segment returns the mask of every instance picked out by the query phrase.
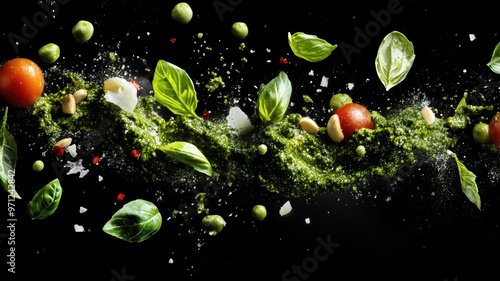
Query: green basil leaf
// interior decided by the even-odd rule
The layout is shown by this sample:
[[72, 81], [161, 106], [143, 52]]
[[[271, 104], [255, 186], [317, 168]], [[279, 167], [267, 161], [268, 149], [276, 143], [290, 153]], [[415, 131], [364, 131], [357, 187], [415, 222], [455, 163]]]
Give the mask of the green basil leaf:
[[397, 31], [393, 31], [387, 35], [382, 41], [379, 47], [376, 58], [375, 63], [377, 74], [387, 91], [400, 83], [405, 79], [413, 64], [415, 57], [413, 44], [409, 41], [405, 35]]
[[173, 64], [163, 60], [159, 60], [156, 66], [152, 84], [154, 92], [154, 96], [157, 101], [166, 107], [175, 114], [190, 117], [200, 118], [195, 112], [198, 103], [197, 96], [192, 80], [184, 70]]
[[500, 43], [499, 43], [496, 45], [490, 60], [487, 64], [487, 65], [494, 73], [499, 74], [500, 74]]
[[6, 128], [8, 112], [8, 107], [5, 107], [4, 114], [0, 131], [0, 181], [2, 185], [6, 191], [17, 199], [21, 199], [15, 188], [15, 181], [14, 179], [17, 160], [18, 159], [17, 152], [17, 144], [12, 134]]
[[194, 145], [187, 142], [177, 141], [165, 145], [159, 146], [158, 149], [162, 151], [174, 159], [178, 161], [188, 165], [192, 167], [196, 170], [209, 176], [212, 176], [213, 173], [211, 164], [200, 150]]
[[280, 121], [283, 117], [289, 105], [292, 91], [291, 83], [286, 73], [282, 71], [266, 85], [260, 85], [258, 96], [258, 108], [260, 119], [265, 123], [275, 123]]
[[477, 176], [473, 172], [469, 171], [464, 164], [460, 161], [455, 153], [452, 153], [452, 155], [455, 159], [457, 164], [462, 190], [469, 200], [476, 205], [478, 209], [481, 209], [481, 201], [480, 196], [478, 192], [478, 187], [475, 180]]
[[43, 219], [51, 215], [55, 212], [59, 205], [60, 200], [62, 195], [62, 188], [59, 179], [56, 178], [40, 189], [36, 193], [31, 200], [27, 205], [27, 213], [29, 218], [33, 219]]
[[296, 56], [305, 60], [312, 62], [318, 62], [324, 60], [337, 48], [337, 44], [333, 45], [323, 39], [319, 38], [315, 35], [312, 35], [301, 32], [297, 32], [292, 35], [289, 31], [288, 33], [288, 42], [291, 49]]
[[141, 199], [137, 199], [125, 204], [121, 209], [114, 213], [110, 220], [103, 226], [103, 231], [110, 235], [129, 242], [133, 242], [137, 243], [142, 242], [149, 238], [160, 230], [162, 223], [162, 217], [157, 207], [151, 202]]

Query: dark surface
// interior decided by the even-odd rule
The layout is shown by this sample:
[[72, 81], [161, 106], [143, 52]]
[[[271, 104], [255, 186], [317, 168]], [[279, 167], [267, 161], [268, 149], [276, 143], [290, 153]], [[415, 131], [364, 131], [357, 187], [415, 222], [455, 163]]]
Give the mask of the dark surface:
[[[228, 226], [217, 236], [186, 233], [198, 223], [195, 219], [184, 225], [182, 219], [165, 220], [177, 205], [175, 198], [166, 198], [157, 204], [165, 218], [162, 228], [156, 235], [143, 243], [129, 244], [103, 233], [101, 227], [119, 207], [114, 202], [117, 192], [126, 192], [126, 201], [140, 198], [155, 201], [154, 187], [147, 190], [123, 179], [108, 177], [101, 183], [96, 180], [98, 172], [92, 172], [84, 178], [68, 177], [63, 199], [55, 215], [40, 221], [29, 221], [23, 213], [30, 194], [37, 190], [43, 182], [54, 176], [49, 166], [42, 175], [35, 175], [29, 168], [33, 160], [40, 157], [38, 148], [29, 146], [32, 140], [19, 137], [20, 156], [16, 182], [25, 195], [23, 200], [16, 202], [16, 275], [2, 271], [2, 280], [20, 280], [29, 275], [41, 280], [238, 280], [430, 280], [498, 280], [500, 204], [498, 157], [478, 147], [471, 138], [471, 128], [465, 131], [454, 151], [477, 176], [483, 207], [479, 212], [463, 195], [453, 166], [436, 167], [426, 164], [395, 186], [391, 202], [384, 201], [389, 192], [382, 183], [373, 182], [361, 187], [362, 195], [356, 198], [348, 194], [334, 194], [308, 198], [286, 198], [251, 187], [237, 187], [230, 196], [226, 186], [220, 195], [210, 199], [208, 203], [227, 217]], [[255, 93], [255, 85], [266, 82], [280, 70], [286, 70], [293, 82], [296, 105], [291, 109], [300, 111], [302, 94], [310, 94], [316, 104], [327, 105], [332, 93], [346, 91], [347, 83], [356, 84], [350, 96], [369, 107], [387, 113], [410, 104], [418, 88], [444, 116], [448, 116], [458, 100], [442, 97], [461, 97], [463, 92], [482, 88], [491, 104], [498, 108], [498, 77], [486, 65], [499, 39], [494, 8], [480, 3], [437, 7], [435, 2], [401, 1], [402, 12], [390, 16], [383, 26], [375, 24], [373, 12], [386, 11], [388, 3], [384, 1], [368, 4], [356, 1], [334, 1], [327, 5], [318, 1], [292, 3], [288, 1], [218, 1], [235, 4], [220, 17], [213, 5], [216, 1], [190, 2], [196, 15], [188, 25], [181, 26], [170, 20], [170, 11], [176, 1], [105, 1], [101, 2], [72, 0], [59, 5], [59, 11], [42, 26], [16, 52], [5, 36], [10, 32], [21, 34], [23, 16], [30, 19], [41, 9], [35, 1], [15, 1], [1, 18], [1, 60], [22, 56], [38, 60], [36, 52], [43, 43], [56, 42], [60, 44], [62, 56], [57, 65], [62, 69], [78, 69], [95, 76], [99, 80], [102, 67], [92, 61], [98, 51], [110, 49], [129, 59], [125, 64], [137, 66], [138, 76], [147, 81], [157, 60], [165, 59], [181, 66], [195, 79], [203, 80], [202, 75], [220, 65], [220, 54], [239, 66], [238, 40], [231, 37], [229, 30], [234, 21], [245, 21], [251, 30], [244, 44], [256, 54], [248, 54], [249, 62], [240, 74], [234, 74], [233, 81], [243, 78], [242, 93]], [[374, 64], [377, 48], [384, 35], [393, 30], [402, 31], [415, 45], [416, 60], [406, 80], [386, 93], [376, 75]], [[347, 57], [340, 47], [325, 61], [312, 64], [294, 57], [288, 46], [286, 34], [297, 31], [314, 34], [332, 43], [358, 46], [359, 52]], [[82, 45], [74, 42], [69, 31], [79, 18], [94, 22], [96, 30], [91, 43]], [[262, 203], [268, 207], [268, 219], [258, 223], [247, 216], [254, 203]], [[362, 47], [356, 44], [356, 27], [362, 30], [371, 25], [379, 27]], [[193, 42], [197, 32], [202, 32], [213, 52], [204, 57], [194, 50], [203, 50]], [[210, 107], [215, 114], [227, 108], [208, 97], [201, 97], [199, 108]], [[313, 256], [322, 241], [331, 242], [334, 250], [319, 261]], [[277, 211], [287, 199], [291, 201], [294, 210], [282, 218]], [[322, 75], [331, 78], [328, 87], [317, 93]], [[318, 123], [326, 121], [324, 111], [310, 111]], [[2, 238], [0, 245], [4, 263], [8, 253], [7, 240]], [[84, 225], [86, 233], [74, 233], [74, 224]], [[286, 275], [287, 270], [293, 271], [296, 266], [301, 266], [303, 272]], [[287, 57], [290, 65], [279, 64], [279, 57]], [[86, 214], [78, 214], [80, 205], [89, 209]], [[475, 34], [476, 39], [471, 41], [468, 34]], [[225, 203], [217, 208], [218, 199]], [[178, 38], [174, 45], [168, 40]], [[312, 268], [306, 273], [304, 266]], [[50, 67], [41, 63], [44, 70]]]

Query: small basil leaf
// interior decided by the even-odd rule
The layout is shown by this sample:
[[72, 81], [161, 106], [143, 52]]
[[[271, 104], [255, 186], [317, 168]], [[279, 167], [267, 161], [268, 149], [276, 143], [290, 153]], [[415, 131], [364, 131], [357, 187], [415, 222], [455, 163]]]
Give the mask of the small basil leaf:
[[59, 179], [56, 178], [40, 189], [36, 193], [31, 200], [27, 205], [27, 213], [29, 218], [33, 219], [43, 219], [51, 215], [55, 212], [59, 205], [60, 200], [62, 195], [62, 188]]
[[464, 164], [460, 161], [455, 153], [452, 153], [452, 155], [455, 159], [457, 164], [462, 190], [463, 192], [470, 201], [476, 205], [478, 209], [481, 209], [481, 201], [480, 196], [478, 192], [478, 187], [475, 180], [477, 176], [473, 172], [469, 171]]
[[166, 107], [175, 114], [190, 117], [200, 118], [195, 112], [198, 102], [196, 92], [192, 80], [184, 70], [173, 64], [163, 60], [159, 60], [156, 66], [152, 84], [154, 92], [154, 96], [157, 101]]
[[291, 96], [292, 88], [290, 80], [285, 72], [282, 71], [266, 85], [260, 85], [258, 96], [258, 108], [260, 119], [265, 123], [275, 123], [280, 121], [283, 117], [289, 105]]
[[413, 44], [409, 41], [405, 35], [397, 31], [393, 31], [387, 35], [382, 41], [379, 47], [376, 58], [375, 63], [377, 74], [387, 91], [400, 83], [405, 79], [413, 64], [415, 57]]
[[177, 141], [165, 145], [159, 146], [158, 149], [162, 151], [172, 158], [176, 160], [192, 167], [196, 170], [209, 176], [212, 176], [213, 173], [211, 164], [200, 150], [194, 145], [187, 142]]
[[499, 74], [500, 74], [500, 43], [499, 43], [496, 45], [490, 60], [487, 64], [487, 65], [494, 73]]
[[18, 159], [17, 152], [17, 144], [14, 138], [10, 132], [6, 128], [8, 112], [8, 107], [5, 107], [4, 114], [0, 131], [0, 181], [2, 185], [6, 191], [17, 199], [21, 199], [15, 188], [15, 183], [14, 179], [17, 160]]
[[129, 242], [139, 243], [149, 238], [160, 230], [162, 223], [162, 217], [157, 207], [151, 202], [141, 199], [137, 199], [125, 204], [121, 209], [114, 213], [110, 220], [103, 226], [103, 231], [110, 235]]
[[288, 34], [288, 42], [291, 49], [296, 56], [311, 62], [318, 62], [324, 60], [337, 48], [337, 44], [333, 45], [323, 39], [319, 38], [315, 35], [312, 35], [301, 32], [297, 32], [292, 35], [289, 31]]

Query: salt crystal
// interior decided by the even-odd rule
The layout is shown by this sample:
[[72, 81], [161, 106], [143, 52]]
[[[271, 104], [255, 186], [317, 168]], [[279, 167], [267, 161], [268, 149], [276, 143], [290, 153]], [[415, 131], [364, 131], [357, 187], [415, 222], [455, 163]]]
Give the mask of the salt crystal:
[[329, 78], [328, 78], [324, 76], [323, 75], [320, 85], [322, 87], [328, 87]]
[[77, 155], [76, 145], [74, 144], [72, 144], [66, 148], [69, 153], [72, 157], [76, 157]]
[[83, 226], [76, 224], [74, 226], [75, 232], [84, 232], [84, 230]]
[[305, 221], [306, 224], [310, 224], [310, 219], [308, 218], [306, 218]]
[[98, 177], [98, 181], [100, 182], [104, 179], [103, 178], [100, 174]]
[[81, 174], [78, 176], [81, 178], [85, 176], [89, 171], [89, 170], [84, 168], [82, 164], [82, 159], [79, 159], [75, 162], [68, 161], [64, 166], [65, 167], [70, 168], [70, 169], [67, 173], [67, 175], [75, 174], [77, 173]]
[[287, 215], [292, 209], [292, 207], [290, 201], [286, 201], [282, 206], [279, 211], [279, 214], [282, 216]]
[[470, 41], [474, 41], [476, 38], [474, 34], [469, 34], [469, 37]]
[[348, 83], [348, 89], [351, 90], [353, 89], [354, 85], [354, 83]]
[[174, 262], [172, 258], [170, 258], [168, 262], [169, 264], [173, 264]]
[[79, 211], [80, 213], [84, 213], [88, 210], [84, 207], [80, 207]]
[[311, 71], [308, 73], [309, 76], [313, 76], [314, 75], [314, 71], [313, 70], [309, 70]]

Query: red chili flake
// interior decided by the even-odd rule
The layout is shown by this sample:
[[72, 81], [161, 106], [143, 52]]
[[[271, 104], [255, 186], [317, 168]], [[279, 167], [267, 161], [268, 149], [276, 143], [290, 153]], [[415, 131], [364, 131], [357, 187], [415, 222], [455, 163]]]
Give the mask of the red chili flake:
[[100, 157], [98, 156], [94, 156], [92, 162], [94, 165], [98, 165], [99, 161], [100, 161]]
[[130, 152], [130, 156], [135, 159], [137, 159], [135, 160], [139, 159], [140, 155], [140, 152], [138, 150], [134, 149]]
[[170, 41], [173, 45], [176, 41], [176, 38], [172, 37], [170, 40]]
[[134, 85], [138, 92], [140, 90], [140, 86], [138, 82], [134, 79], [131, 79], [130, 82], [131, 83]]
[[284, 65], [287, 65], [288, 63], [287, 59], [283, 57], [280, 57], [280, 63]]
[[125, 194], [124, 193], [120, 193], [117, 195], [116, 202], [119, 203], [125, 198]]
[[207, 120], [208, 119], [210, 114], [208, 110], [205, 108], [203, 112], [203, 120]]
[[53, 153], [57, 156], [62, 156], [65, 152], [65, 148], [58, 146], [54, 146], [53, 149]]

